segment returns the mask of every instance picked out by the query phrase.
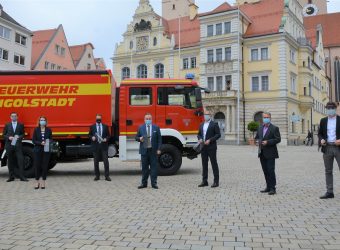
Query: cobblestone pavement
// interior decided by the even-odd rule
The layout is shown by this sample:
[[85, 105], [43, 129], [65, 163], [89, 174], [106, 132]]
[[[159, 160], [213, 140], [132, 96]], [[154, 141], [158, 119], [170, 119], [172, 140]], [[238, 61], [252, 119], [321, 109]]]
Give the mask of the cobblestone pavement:
[[[315, 147], [283, 147], [279, 149], [281, 157], [277, 164], [278, 188], [276, 197], [258, 192], [264, 187], [264, 180], [259, 162], [256, 156], [256, 148], [248, 146], [219, 146], [218, 157], [220, 166], [221, 186], [217, 189], [197, 187], [201, 180], [201, 166], [200, 159], [182, 161], [184, 165], [177, 176], [159, 177], [159, 190], [148, 189], [138, 190], [140, 171], [138, 163], [123, 163], [116, 159], [110, 160], [112, 182], [101, 181], [93, 182], [92, 161], [88, 160], [75, 163], [63, 163], [56, 166], [49, 176], [46, 190], [33, 190], [34, 181], [26, 183], [18, 181], [6, 183], [8, 169], [0, 168], [0, 249], [165, 249], [335, 249], [340, 250], [340, 181], [338, 168], [335, 168], [335, 199], [323, 200], [317, 198], [325, 192], [322, 156]], [[209, 169], [211, 185], [212, 171]]]

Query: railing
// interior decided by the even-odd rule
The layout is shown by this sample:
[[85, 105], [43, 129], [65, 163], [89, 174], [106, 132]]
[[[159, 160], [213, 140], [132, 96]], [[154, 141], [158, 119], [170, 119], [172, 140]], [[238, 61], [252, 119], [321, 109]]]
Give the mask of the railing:
[[205, 93], [203, 94], [203, 98], [209, 99], [212, 98], [229, 97], [236, 97], [237, 95], [237, 91], [233, 90], [229, 90], [227, 91], [214, 91], [209, 93]]

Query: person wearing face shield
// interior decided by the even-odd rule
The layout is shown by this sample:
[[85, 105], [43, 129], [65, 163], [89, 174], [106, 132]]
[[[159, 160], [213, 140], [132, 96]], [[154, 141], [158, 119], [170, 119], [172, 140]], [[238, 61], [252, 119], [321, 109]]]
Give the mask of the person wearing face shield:
[[24, 125], [18, 121], [18, 115], [15, 111], [10, 114], [11, 121], [5, 125], [3, 132], [3, 136], [5, 141], [5, 148], [7, 153], [8, 161], [9, 178], [6, 182], [11, 182], [15, 180], [14, 170], [16, 163], [19, 169], [19, 176], [21, 181], [28, 181], [24, 174], [24, 159], [22, 145], [22, 141], [25, 134], [24, 129]]
[[327, 113], [327, 117], [321, 118], [320, 122], [318, 134], [319, 140], [319, 147], [323, 153], [323, 157], [325, 169], [326, 185], [326, 193], [319, 199], [325, 199], [334, 198], [333, 185], [333, 163], [335, 159], [340, 169], [340, 116], [338, 116], [336, 112], [337, 106], [336, 102], [328, 102], [326, 105]]
[[277, 148], [277, 144], [281, 142], [281, 137], [280, 133], [279, 128], [271, 123], [271, 114], [268, 112], [263, 113], [263, 114], [263, 123], [258, 129], [255, 139], [257, 140], [257, 144], [259, 148], [258, 151], [258, 156], [260, 160], [266, 183], [266, 188], [260, 192], [263, 193], [267, 193], [270, 195], [276, 195], [276, 182], [275, 165], [275, 161], [279, 156]]
[[135, 139], [140, 143], [139, 152], [141, 156], [142, 172], [142, 178], [140, 186], [138, 186], [138, 189], [142, 189], [147, 188], [149, 175], [151, 179], [151, 185], [153, 189], [158, 189], [157, 178], [157, 167], [158, 157], [161, 153], [162, 139], [160, 129], [158, 126], [152, 123], [152, 115], [148, 112], [144, 117], [144, 121], [145, 123], [140, 126], [137, 132]]
[[52, 131], [47, 125], [47, 121], [46, 117], [42, 116], [39, 119], [38, 126], [34, 129], [32, 141], [34, 145], [33, 151], [34, 155], [35, 178], [36, 182], [34, 189], [45, 189], [47, 175], [49, 162], [51, 154], [49, 148], [50, 145], [46, 145], [52, 140]]
[[96, 181], [100, 180], [99, 162], [102, 160], [104, 164], [104, 170], [105, 180], [107, 181], [111, 181], [111, 178], [109, 176], [109, 172], [108, 149], [108, 143], [110, 138], [110, 134], [108, 126], [102, 123], [102, 115], [97, 113], [96, 118], [96, 123], [94, 124], [90, 127], [89, 136], [91, 143], [93, 153], [94, 161], [94, 168], [95, 176], [94, 181]]
[[203, 147], [201, 151], [202, 165], [202, 183], [197, 187], [203, 187], [208, 186], [208, 164], [209, 158], [211, 163], [214, 176], [214, 181], [211, 187], [215, 188], [219, 186], [219, 169], [217, 161], [217, 140], [221, 137], [220, 130], [218, 123], [212, 121], [211, 112], [205, 109], [204, 114], [204, 122], [200, 125], [198, 134], [198, 138], [199, 142], [203, 144]]

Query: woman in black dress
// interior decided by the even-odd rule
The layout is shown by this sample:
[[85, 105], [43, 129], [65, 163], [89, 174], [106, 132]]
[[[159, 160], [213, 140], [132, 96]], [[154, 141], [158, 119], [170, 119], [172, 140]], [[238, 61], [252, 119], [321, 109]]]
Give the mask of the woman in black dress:
[[[34, 155], [35, 177], [36, 180], [35, 189], [45, 189], [45, 183], [46, 179], [50, 157], [49, 141], [50, 143], [52, 138], [52, 133], [51, 129], [47, 127], [47, 120], [45, 116], [40, 116], [38, 126], [34, 129], [33, 138], [32, 140], [34, 145], [34, 150], [33, 148]], [[42, 179], [40, 182], [40, 178]]]

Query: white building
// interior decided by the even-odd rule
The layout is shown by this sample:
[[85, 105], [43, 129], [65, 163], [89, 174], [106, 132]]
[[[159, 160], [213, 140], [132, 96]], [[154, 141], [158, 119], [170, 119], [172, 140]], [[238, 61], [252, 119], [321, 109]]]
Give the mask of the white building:
[[0, 3], [0, 70], [30, 70], [31, 66], [32, 40], [32, 32], [17, 22], [10, 16], [4, 11], [2, 6]]

